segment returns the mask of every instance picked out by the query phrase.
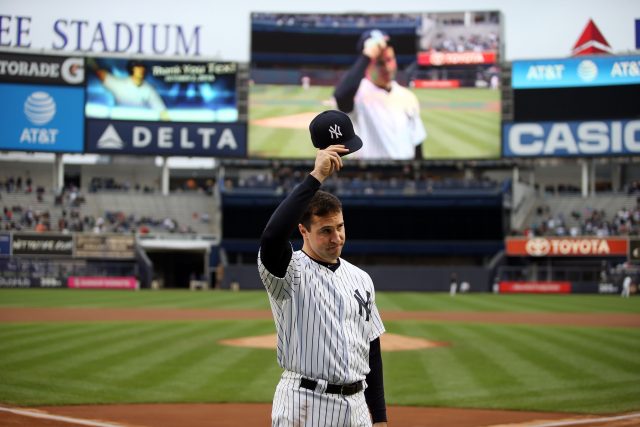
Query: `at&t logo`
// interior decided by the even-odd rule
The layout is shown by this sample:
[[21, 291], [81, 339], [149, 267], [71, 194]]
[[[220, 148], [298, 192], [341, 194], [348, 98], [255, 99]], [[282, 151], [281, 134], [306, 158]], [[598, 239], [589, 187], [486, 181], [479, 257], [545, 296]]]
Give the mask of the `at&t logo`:
[[[35, 126], [43, 126], [49, 123], [55, 116], [57, 111], [57, 107], [54, 99], [47, 92], [41, 91], [36, 91], [29, 96], [24, 103], [24, 113], [26, 118]], [[55, 144], [57, 135], [59, 131], [57, 128], [28, 127], [23, 129], [20, 138], [20, 143], [35, 144]]]

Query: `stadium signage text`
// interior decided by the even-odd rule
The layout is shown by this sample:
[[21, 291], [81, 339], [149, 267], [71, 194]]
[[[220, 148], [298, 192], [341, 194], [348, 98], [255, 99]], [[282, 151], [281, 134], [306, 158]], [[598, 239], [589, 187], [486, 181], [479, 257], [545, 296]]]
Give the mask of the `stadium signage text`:
[[87, 152], [133, 154], [181, 155], [186, 156], [236, 156], [241, 157], [246, 155], [246, 126], [239, 124], [211, 125], [153, 123], [143, 124], [127, 122], [113, 122], [98, 120], [92, 120], [89, 125], [89, 139]]
[[499, 284], [499, 293], [571, 293], [571, 282], [547, 282], [525, 281], [501, 281]]
[[6, 82], [35, 83], [41, 83], [48, 84], [55, 83], [71, 85], [81, 85], [84, 81], [84, 58], [72, 57], [40, 56], [32, 55], [19, 55], [2, 53], [0, 56], [0, 78]]
[[580, 87], [640, 84], [640, 56], [628, 55], [624, 56], [597, 56], [550, 60], [522, 61], [512, 61], [512, 89], [560, 88], [565, 87]]
[[13, 233], [12, 251], [14, 255], [71, 255], [73, 251], [73, 240], [72, 236], [66, 235], [45, 235], [29, 234]]
[[556, 237], [544, 238], [544, 237], [528, 239], [524, 238], [510, 238], [506, 239], [506, 252], [508, 256], [531, 256], [535, 257], [556, 256], [623, 256], [627, 254], [628, 240], [621, 238], [564, 238]]
[[0, 47], [19, 48], [42, 48], [57, 51], [116, 53], [186, 56], [200, 56], [201, 26], [164, 23], [144, 22], [137, 20], [128, 23], [121, 20], [109, 21], [82, 19], [67, 19], [60, 16], [51, 23], [48, 43], [44, 40], [33, 41], [32, 36], [32, 28], [45, 25], [31, 16], [0, 15]]
[[571, 156], [586, 156], [628, 154], [640, 154], [640, 120], [621, 120], [617, 121], [552, 122], [505, 123], [503, 130], [503, 153], [505, 157]]
[[467, 52], [420, 52], [418, 55], [418, 63], [421, 65], [441, 66], [448, 65], [488, 64], [492, 64], [496, 62], [496, 52], [479, 52], [469, 51]]

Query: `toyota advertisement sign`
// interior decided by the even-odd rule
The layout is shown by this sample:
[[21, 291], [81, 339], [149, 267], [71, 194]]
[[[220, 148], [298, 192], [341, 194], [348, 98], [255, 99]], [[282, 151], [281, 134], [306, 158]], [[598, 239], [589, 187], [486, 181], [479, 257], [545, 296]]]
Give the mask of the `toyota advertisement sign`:
[[628, 238], [599, 238], [595, 237], [591, 238], [587, 237], [583, 238], [561, 237], [540, 237], [528, 239], [524, 237], [519, 238], [515, 238], [507, 238], [505, 242], [506, 252], [508, 256], [554, 257], [561, 257], [570, 256], [574, 257], [605, 256], [622, 256], [626, 257], [628, 253]]

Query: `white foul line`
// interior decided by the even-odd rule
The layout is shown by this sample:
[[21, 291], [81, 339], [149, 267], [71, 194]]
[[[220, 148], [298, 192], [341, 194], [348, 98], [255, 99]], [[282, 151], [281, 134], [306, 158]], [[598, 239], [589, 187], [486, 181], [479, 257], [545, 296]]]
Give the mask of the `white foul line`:
[[609, 417], [595, 418], [576, 420], [559, 421], [546, 423], [542, 424], [526, 424], [527, 426], [534, 427], [553, 427], [570, 426], [586, 424], [595, 423], [601, 423], [620, 420], [636, 418], [640, 418], [640, 412], [634, 413], [625, 415]]
[[10, 408], [0, 406], [0, 411], [2, 411], [24, 416], [59, 421], [79, 425], [97, 427], [123, 427], [122, 424], [94, 421], [51, 414], [29, 410]]

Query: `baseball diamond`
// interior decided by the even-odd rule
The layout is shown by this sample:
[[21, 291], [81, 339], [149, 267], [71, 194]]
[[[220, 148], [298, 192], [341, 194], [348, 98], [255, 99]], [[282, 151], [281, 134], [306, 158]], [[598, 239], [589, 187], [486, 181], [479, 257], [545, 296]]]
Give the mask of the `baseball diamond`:
[[[33, 418], [31, 413], [64, 416], [101, 423], [125, 426], [235, 426], [239, 416], [251, 425], [268, 425], [274, 382], [279, 377], [274, 350], [230, 347], [219, 341], [273, 333], [273, 322], [262, 291], [193, 293], [188, 291], [92, 292], [32, 289], [28, 290], [0, 290], [0, 406], [23, 412], [15, 413], [0, 408], [0, 425], [61, 426], [70, 424], [50, 418]], [[397, 426], [407, 426], [590, 425], [627, 426], [637, 424], [638, 393], [640, 310], [638, 299], [582, 295], [561, 296], [468, 294], [451, 299], [448, 294], [394, 293], [380, 292], [375, 296], [387, 330], [394, 334], [448, 343], [445, 347], [383, 353], [389, 419]], [[584, 423], [588, 419], [607, 419], [602, 422]]]

